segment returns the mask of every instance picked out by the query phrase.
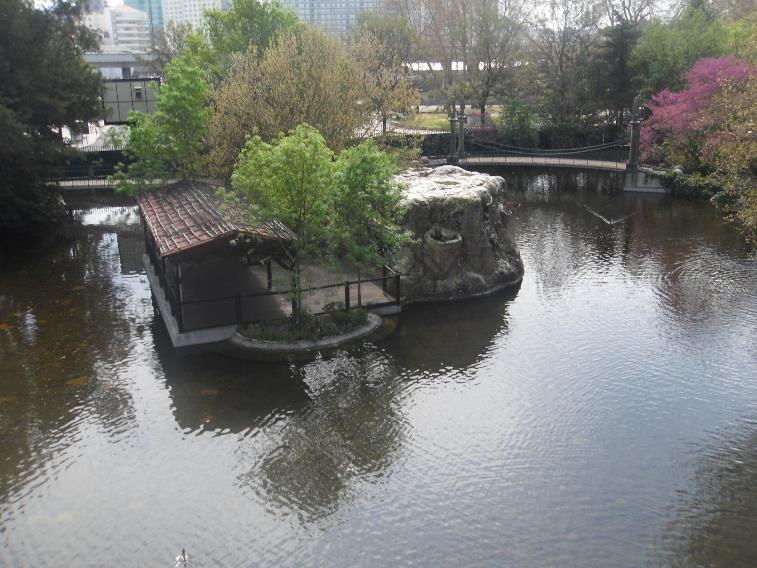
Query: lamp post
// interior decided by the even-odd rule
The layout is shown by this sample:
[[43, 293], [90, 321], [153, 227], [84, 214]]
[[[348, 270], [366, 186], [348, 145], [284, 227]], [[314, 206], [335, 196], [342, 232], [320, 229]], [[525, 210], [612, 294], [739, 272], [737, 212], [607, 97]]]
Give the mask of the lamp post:
[[447, 158], [447, 164], [453, 164], [458, 162], [458, 158], [456, 154], [456, 125], [458, 121], [455, 110], [454, 104], [452, 104], [450, 114], [447, 116], [450, 123], [449, 150]]

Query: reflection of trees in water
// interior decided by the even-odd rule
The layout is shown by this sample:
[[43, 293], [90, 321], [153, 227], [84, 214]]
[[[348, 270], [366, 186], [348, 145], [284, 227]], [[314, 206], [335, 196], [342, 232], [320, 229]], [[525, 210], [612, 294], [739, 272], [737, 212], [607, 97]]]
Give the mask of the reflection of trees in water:
[[246, 434], [237, 451], [243, 473], [239, 477], [240, 483], [283, 514], [295, 514], [308, 523], [332, 514], [372, 476], [385, 475], [396, 459], [409, 428], [399, 408], [399, 395], [406, 382], [396, 368], [418, 368], [434, 372], [455, 367], [463, 371], [480, 360], [498, 336], [506, 331], [507, 302], [514, 296], [515, 292], [454, 304], [417, 306], [402, 316], [398, 331], [378, 347], [369, 344], [305, 364], [267, 364], [238, 361], [219, 356], [182, 356], [171, 349], [168, 338], [157, 328], [154, 335], [178, 424], [185, 429]]
[[75, 442], [85, 420], [99, 423], [112, 437], [121, 435], [130, 428], [134, 415], [130, 394], [117, 376], [119, 362], [126, 356], [131, 325], [124, 317], [126, 305], [115, 289], [114, 280], [119, 271], [116, 234], [83, 233], [76, 238], [0, 275], [0, 319], [9, 329], [0, 330], [0, 477], [0, 498], [6, 502], [10, 493], [31, 480], [56, 454]]
[[240, 482], [250, 487], [283, 513], [295, 513], [304, 521], [311, 522], [332, 514], [359, 484], [372, 476], [383, 475], [393, 462], [405, 436], [406, 425], [397, 406], [397, 374], [390, 360], [376, 348], [367, 346], [353, 354], [342, 352], [327, 360], [320, 360], [292, 369], [293, 374], [304, 382], [312, 400], [308, 406], [284, 419], [266, 432], [267, 439], [264, 450], [241, 449], [244, 463], [252, 462], [250, 469], [240, 477]]
[[752, 431], [735, 439], [721, 439], [717, 448], [705, 456], [695, 479], [695, 491], [683, 498], [677, 507], [677, 516], [664, 538], [672, 541], [673, 564], [685, 566], [749, 567], [757, 566], [757, 470], [757, 433]]
[[[593, 279], [618, 267], [633, 278], [653, 278], [653, 286], [664, 317], [687, 323], [718, 319], [725, 310], [753, 310], [755, 281], [753, 267], [742, 239], [734, 228], [723, 222], [710, 204], [654, 195], [622, 192], [619, 174], [582, 172], [570, 170], [550, 171], [514, 169], [491, 171], [506, 176], [511, 193], [510, 198], [522, 204], [511, 217], [510, 229], [539, 284], [550, 290], [569, 288], [588, 273]], [[584, 209], [584, 204], [608, 218], [630, 217], [621, 223], [608, 225]], [[743, 256], [734, 259], [734, 251], [744, 250]]]

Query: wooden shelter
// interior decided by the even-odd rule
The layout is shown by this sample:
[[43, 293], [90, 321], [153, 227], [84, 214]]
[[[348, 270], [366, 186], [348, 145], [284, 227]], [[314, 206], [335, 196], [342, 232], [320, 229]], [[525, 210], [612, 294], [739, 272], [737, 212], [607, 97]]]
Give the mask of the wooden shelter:
[[[184, 180], [138, 196], [137, 202], [144, 226], [146, 255], [178, 325], [178, 332], [232, 325], [254, 320], [286, 315], [267, 293], [271, 288], [271, 261], [284, 254], [286, 246], [297, 237], [281, 222], [262, 222], [254, 225], [245, 221], [242, 212], [232, 206], [223, 205], [215, 195], [216, 186], [205, 182]], [[258, 296], [269, 301], [243, 301]]]

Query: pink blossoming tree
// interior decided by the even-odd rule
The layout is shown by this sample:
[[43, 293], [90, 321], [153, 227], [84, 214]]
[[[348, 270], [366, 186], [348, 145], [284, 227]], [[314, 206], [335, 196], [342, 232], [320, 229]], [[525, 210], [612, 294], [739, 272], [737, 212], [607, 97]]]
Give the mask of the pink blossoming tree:
[[648, 106], [652, 113], [642, 130], [642, 150], [644, 159], [683, 164], [687, 169], [706, 170], [712, 166], [704, 157], [713, 153], [709, 145], [715, 145], [726, 135], [720, 130], [726, 121], [727, 105], [721, 104], [721, 94], [727, 91], [737, 96], [745, 88], [749, 78], [757, 74], [757, 67], [744, 60], [728, 56], [715, 58], [704, 58], [698, 61], [686, 75], [688, 87], [676, 93], [666, 89], [652, 97], [652, 101]]

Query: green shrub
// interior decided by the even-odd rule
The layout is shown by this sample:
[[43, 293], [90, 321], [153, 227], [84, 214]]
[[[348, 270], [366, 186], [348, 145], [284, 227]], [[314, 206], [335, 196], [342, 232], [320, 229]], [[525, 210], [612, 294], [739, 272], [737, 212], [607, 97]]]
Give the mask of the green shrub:
[[717, 180], [699, 175], [689, 175], [672, 172], [662, 175], [662, 180], [663, 186], [671, 190], [671, 194], [675, 196], [710, 200], [723, 192], [723, 187]]
[[245, 337], [263, 341], [290, 342], [305, 340], [316, 340], [322, 338], [346, 333], [364, 324], [367, 320], [367, 311], [361, 307], [346, 311], [342, 303], [330, 303], [324, 307], [325, 313], [320, 317], [304, 312], [288, 318], [254, 323], [244, 327], [240, 331]]

